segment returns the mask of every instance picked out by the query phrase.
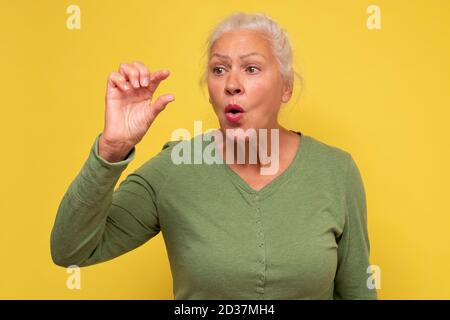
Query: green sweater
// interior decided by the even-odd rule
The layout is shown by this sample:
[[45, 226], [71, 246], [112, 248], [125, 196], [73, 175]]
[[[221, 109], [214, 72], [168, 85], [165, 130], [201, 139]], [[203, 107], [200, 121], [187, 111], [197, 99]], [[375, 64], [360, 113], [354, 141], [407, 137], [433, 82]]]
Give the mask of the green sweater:
[[[110, 260], [142, 245], [161, 231], [167, 249], [173, 280], [174, 299], [377, 299], [377, 291], [367, 287], [370, 245], [368, 235], [365, 191], [358, 168], [351, 155], [345, 151], [298, 132], [301, 136], [301, 143], [293, 161], [284, 172], [259, 191], [255, 191], [226, 164], [174, 164], [171, 159], [171, 152], [177, 141], [166, 142], [161, 151], [132, 173], [114, 190], [121, 173], [135, 157], [134, 148], [123, 162], [109, 163], [98, 155], [98, 135], [81, 170], [69, 187], [60, 204], [51, 235], [51, 251], [53, 260], [57, 265], [66, 267], [70, 265], [87, 266]], [[202, 148], [213, 142], [205, 142], [199, 134], [190, 140], [200, 139]]]

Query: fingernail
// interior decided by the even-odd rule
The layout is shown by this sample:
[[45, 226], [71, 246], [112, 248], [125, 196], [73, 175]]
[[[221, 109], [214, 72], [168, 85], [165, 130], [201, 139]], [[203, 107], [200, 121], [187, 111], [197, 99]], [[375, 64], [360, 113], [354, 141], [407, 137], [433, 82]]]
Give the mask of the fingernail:
[[144, 78], [143, 80], [143, 84], [144, 86], [148, 86], [149, 83], [148, 78]]
[[135, 79], [134, 84], [135, 87], [139, 87], [139, 82], [140, 81], [136, 80]]

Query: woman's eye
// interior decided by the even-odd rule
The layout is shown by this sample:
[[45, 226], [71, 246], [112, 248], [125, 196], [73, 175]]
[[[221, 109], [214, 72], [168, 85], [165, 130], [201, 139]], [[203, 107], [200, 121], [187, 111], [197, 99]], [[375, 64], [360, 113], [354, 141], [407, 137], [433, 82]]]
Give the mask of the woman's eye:
[[256, 67], [254, 66], [250, 66], [246, 69], [251, 73], [255, 73], [260, 70]]
[[213, 73], [215, 74], [219, 74], [217, 75], [223, 74], [219, 71], [224, 71], [224, 68], [222, 67], [215, 67], [214, 69], [213, 67]]

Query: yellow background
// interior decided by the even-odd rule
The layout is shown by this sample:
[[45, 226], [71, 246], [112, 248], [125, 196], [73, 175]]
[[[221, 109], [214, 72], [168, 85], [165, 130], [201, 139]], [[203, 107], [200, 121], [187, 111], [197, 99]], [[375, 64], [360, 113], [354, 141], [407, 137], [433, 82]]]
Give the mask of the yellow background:
[[[450, 80], [450, 0], [343, 1], [279, 1], [199, 1], [117, 1], [1, 1], [0, 13], [1, 131], [1, 233], [0, 298], [15, 299], [120, 299], [172, 299], [172, 279], [161, 233], [141, 247], [109, 262], [81, 269], [81, 290], [68, 290], [66, 270], [53, 264], [50, 256], [49, 237], [58, 205], [66, 189], [81, 167], [96, 136], [103, 128], [105, 86], [108, 74], [117, 69], [119, 63], [140, 59], [152, 70], [167, 68], [173, 73], [159, 88], [157, 94], [172, 92], [177, 98], [160, 116], [137, 148], [136, 158], [122, 175], [122, 179], [159, 151], [176, 128], [187, 128], [193, 133], [193, 120], [204, 120], [203, 131], [218, 125], [205, 91], [197, 84], [202, 70], [203, 44], [209, 32], [220, 19], [236, 11], [265, 12], [277, 21], [288, 31], [295, 54], [295, 66], [305, 79], [305, 87], [281, 113], [281, 124], [351, 152], [358, 164], [366, 187], [372, 263], [381, 267], [380, 299], [450, 299], [450, 203], [449, 98]], [[372, 3], [381, 7], [381, 30], [367, 30], [367, 7]], [[66, 9], [71, 3], [81, 7], [81, 30], [68, 30]]]

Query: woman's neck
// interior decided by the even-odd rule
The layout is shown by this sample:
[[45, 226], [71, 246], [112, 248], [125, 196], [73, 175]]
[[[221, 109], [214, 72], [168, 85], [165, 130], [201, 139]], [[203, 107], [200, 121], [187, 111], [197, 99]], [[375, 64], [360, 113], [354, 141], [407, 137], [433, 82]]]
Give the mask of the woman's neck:
[[222, 151], [222, 155], [225, 162], [241, 169], [260, 170], [265, 167], [269, 167], [280, 162], [280, 156], [285, 148], [289, 148], [291, 144], [292, 138], [296, 134], [279, 125], [269, 129], [266, 128], [241, 130], [227, 130], [225, 133], [221, 128], [222, 140], [222, 145], [218, 145], [217, 148]]

